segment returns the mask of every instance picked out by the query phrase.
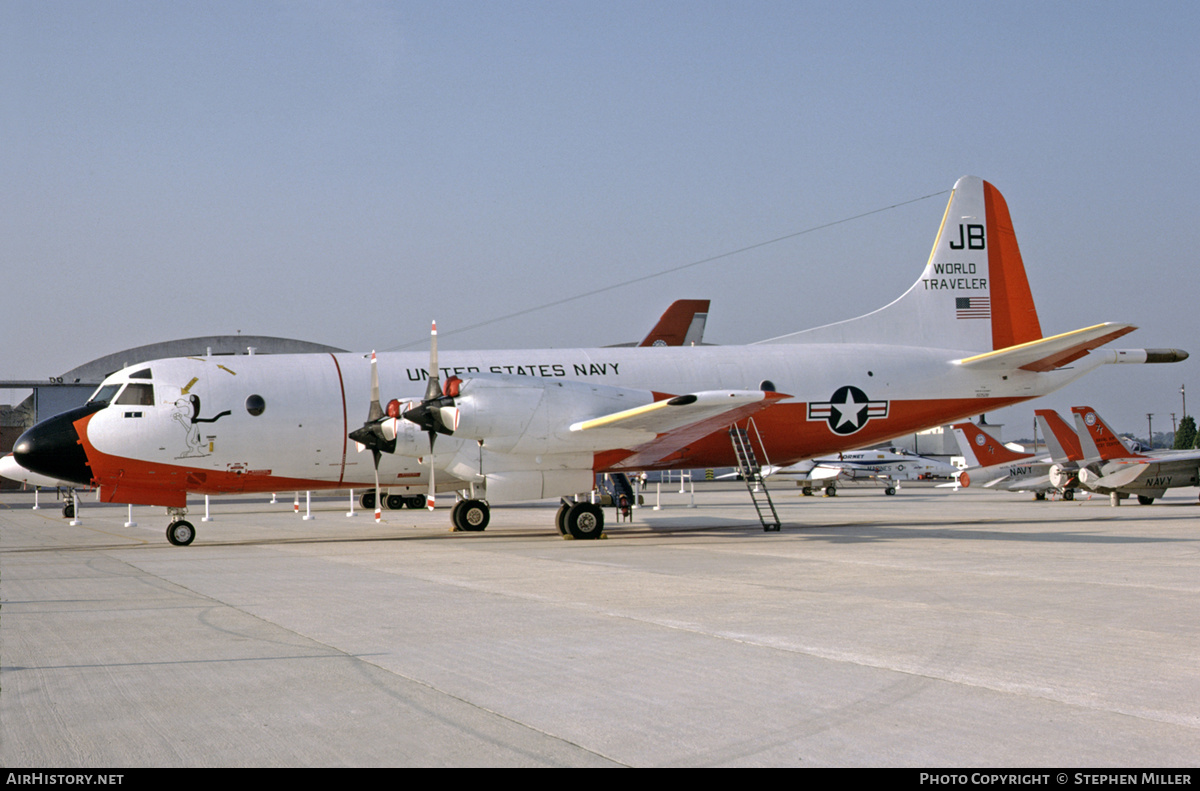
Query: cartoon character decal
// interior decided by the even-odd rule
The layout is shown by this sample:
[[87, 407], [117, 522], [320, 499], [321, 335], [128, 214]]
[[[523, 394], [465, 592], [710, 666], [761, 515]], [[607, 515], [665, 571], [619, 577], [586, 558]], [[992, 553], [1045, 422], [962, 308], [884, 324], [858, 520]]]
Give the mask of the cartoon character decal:
[[185, 435], [186, 448], [182, 454], [176, 456], [177, 459], [203, 457], [211, 454], [212, 449], [211, 445], [206, 445], [201, 434], [201, 423], [214, 423], [222, 417], [232, 414], [230, 410], [226, 410], [210, 418], [200, 418], [201, 404], [199, 396], [193, 393], [186, 393], [174, 402], [174, 412], [171, 417], [183, 427]]

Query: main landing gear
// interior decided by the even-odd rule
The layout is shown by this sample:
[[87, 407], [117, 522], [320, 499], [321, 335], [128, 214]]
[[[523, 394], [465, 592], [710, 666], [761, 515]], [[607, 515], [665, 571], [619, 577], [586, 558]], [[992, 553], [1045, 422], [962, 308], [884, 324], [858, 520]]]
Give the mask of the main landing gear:
[[561, 535], [581, 540], [598, 539], [602, 536], [604, 520], [603, 512], [599, 506], [588, 502], [569, 502], [564, 499], [556, 515], [556, 524]]
[[[604, 515], [600, 506], [587, 502], [572, 502], [564, 500], [556, 514], [556, 525], [561, 535], [580, 540], [598, 539], [602, 536], [604, 524]], [[490, 508], [485, 501], [474, 499], [465, 499], [457, 502], [451, 510], [451, 519], [454, 532], [480, 532], [486, 528], [490, 520]]]
[[482, 500], [467, 499], [458, 501], [451, 510], [451, 518], [454, 532], [479, 532], [484, 530], [490, 521], [490, 507]]

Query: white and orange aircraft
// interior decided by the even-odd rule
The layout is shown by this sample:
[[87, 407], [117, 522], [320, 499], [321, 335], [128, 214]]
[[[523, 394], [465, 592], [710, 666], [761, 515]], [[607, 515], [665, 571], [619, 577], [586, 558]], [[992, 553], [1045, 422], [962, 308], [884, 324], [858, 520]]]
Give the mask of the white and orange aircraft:
[[[728, 427], [753, 415], [768, 458], [780, 465], [862, 447], [1044, 395], [1106, 363], [1168, 362], [1186, 358], [1184, 351], [1100, 348], [1136, 328], [1108, 322], [1044, 338], [1005, 201], [996, 187], [973, 176], [956, 183], [926, 267], [912, 287], [891, 304], [862, 317], [742, 346], [450, 351], [438, 361], [435, 341], [427, 369], [420, 353], [272, 355], [165, 359], [132, 366], [109, 376], [86, 405], [39, 423], [19, 438], [13, 453], [23, 467], [51, 477], [97, 485], [104, 501], [167, 506], [170, 542], [190, 544], [196, 531], [183, 517], [187, 495], [380, 487], [399, 492], [443, 491], [460, 493], [450, 517], [458, 529], [479, 530], [489, 522], [489, 504], [559, 497], [558, 528], [576, 538], [596, 538], [604, 526], [599, 506], [566, 498], [593, 490], [595, 473], [735, 465]], [[370, 392], [366, 423], [356, 422]], [[352, 440], [373, 451], [355, 455]], [[394, 396], [385, 411], [378, 394]]]
[[[1050, 479], [1051, 461], [1037, 458], [1036, 454], [1014, 450], [973, 423], [965, 422], [951, 426], [967, 465], [956, 477], [955, 485], [965, 488], [973, 487], [1018, 492], [1033, 492], [1037, 500], [1044, 500], [1047, 492], [1058, 488]], [[1074, 496], [1073, 490], [1066, 486], [1063, 490], [1064, 499], [1071, 500]]]
[[1080, 464], [1079, 479], [1086, 488], [1102, 494], [1109, 494], [1111, 505], [1118, 505], [1121, 499], [1135, 494], [1140, 504], [1149, 506], [1169, 488], [1197, 486], [1200, 482], [1200, 451], [1155, 451], [1143, 453], [1131, 451], [1091, 406], [1076, 406], [1071, 408], [1075, 416], [1076, 428], [1084, 459]]

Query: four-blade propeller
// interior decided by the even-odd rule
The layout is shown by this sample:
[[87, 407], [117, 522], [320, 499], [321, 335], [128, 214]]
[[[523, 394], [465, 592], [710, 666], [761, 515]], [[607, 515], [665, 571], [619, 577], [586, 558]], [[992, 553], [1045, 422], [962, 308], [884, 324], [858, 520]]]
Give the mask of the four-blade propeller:
[[383, 428], [383, 423], [388, 418], [380, 404], [378, 373], [376, 355], [374, 350], [371, 354], [371, 400], [367, 419], [362, 426], [349, 434], [349, 438], [357, 443], [362, 448], [369, 448], [373, 453], [375, 484], [375, 521], [381, 521], [381, 497], [379, 477], [379, 465], [382, 452], [394, 453], [396, 445], [394, 431], [389, 439]]

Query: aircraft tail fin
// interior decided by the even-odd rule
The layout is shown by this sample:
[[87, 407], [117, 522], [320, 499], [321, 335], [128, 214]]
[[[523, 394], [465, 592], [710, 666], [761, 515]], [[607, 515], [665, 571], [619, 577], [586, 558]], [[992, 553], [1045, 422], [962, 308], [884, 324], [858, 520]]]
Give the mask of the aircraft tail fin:
[[857, 318], [773, 339], [774, 342], [886, 343], [983, 352], [1004, 349], [1042, 339], [1042, 332], [1006, 201], [993, 185], [974, 176], [964, 176], [955, 184], [926, 266], [920, 277], [904, 295], [883, 308]]
[[638, 345], [642, 347], [653, 346], [676, 346], [701, 345], [711, 300], [684, 299], [673, 302], [664, 313], [651, 331]]
[[967, 422], [952, 425], [960, 450], [970, 467], [985, 467], [1016, 462], [1031, 458], [1033, 454], [1018, 453], [1012, 450], [974, 424]]
[[1102, 460], [1140, 458], [1142, 455], [1131, 452], [1097, 412], [1089, 406], [1072, 406], [1082, 451], [1087, 458], [1098, 458]]
[[1084, 457], [1078, 436], [1055, 410], [1043, 409], [1035, 410], [1036, 420], [1043, 433], [1053, 462], [1057, 463], [1082, 461]]

